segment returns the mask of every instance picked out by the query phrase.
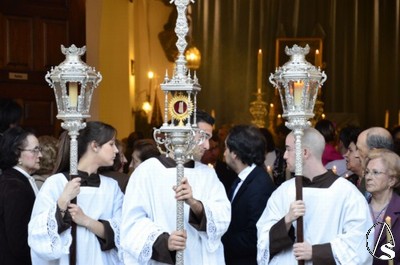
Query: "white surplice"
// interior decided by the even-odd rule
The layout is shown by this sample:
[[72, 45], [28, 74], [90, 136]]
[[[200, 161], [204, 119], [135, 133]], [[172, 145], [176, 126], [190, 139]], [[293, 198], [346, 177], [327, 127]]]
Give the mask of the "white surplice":
[[[373, 225], [371, 220], [367, 202], [354, 185], [344, 178], [339, 178], [328, 188], [311, 188], [303, 187], [303, 200], [305, 204], [306, 212], [304, 218], [304, 240], [312, 245], [319, 244], [330, 243], [336, 264], [357, 265], [365, 265], [372, 264], [372, 257], [369, 253], [366, 247], [366, 235], [368, 231]], [[270, 261], [269, 244], [269, 234], [271, 227], [284, 217], [289, 211], [290, 204], [295, 200], [295, 179], [293, 178], [283, 183], [271, 196], [264, 211], [257, 224], [258, 244], [257, 260], [259, 265], [274, 264], [297, 264], [292, 247], [278, 253]], [[296, 230], [296, 221], [292, 224]], [[306, 264], [313, 264], [307, 260]], [[371, 239], [368, 246], [372, 245]]]
[[[152, 158], [143, 162], [132, 174], [127, 187], [123, 206], [121, 228], [121, 243], [124, 255], [124, 261], [126, 265], [141, 264], [162, 264], [151, 259], [153, 244], [160, 234], [165, 232], [170, 233], [176, 229], [176, 204], [175, 193], [172, 187], [176, 185], [177, 171], [175, 167], [167, 168], [156, 158]], [[185, 264], [198, 265], [225, 265], [223, 247], [221, 240], [229, 225], [231, 216], [230, 204], [223, 186], [213, 169], [196, 161], [195, 168], [184, 168], [184, 174], [192, 188], [193, 197], [202, 202], [207, 220], [206, 231], [198, 231], [188, 223], [189, 207], [186, 203], [184, 209], [184, 223], [187, 234], [187, 244], [184, 253]]]
[[[58, 228], [55, 214], [57, 201], [67, 183], [66, 177], [61, 172], [48, 178], [44, 183], [36, 199], [28, 229], [28, 242], [31, 248], [32, 265], [69, 265], [69, 250], [72, 240], [70, 228], [58, 235]], [[77, 203], [85, 214], [96, 220], [104, 220], [109, 222], [114, 232], [115, 243], [118, 247], [120, 235], [119, 230], [123, 198], [123, 194], [120, 189], [117, 182], [111, 178], [100, 175], [100, 187], [81, 187], [79, 195], [77, 197]], [[77, 226], [77, 265], [86, 265], [90, 264], [103, 265], [107, 265], [122, 264], [119, 258], [117, 249], [102, 251], [96, 235], [84, 227]]]

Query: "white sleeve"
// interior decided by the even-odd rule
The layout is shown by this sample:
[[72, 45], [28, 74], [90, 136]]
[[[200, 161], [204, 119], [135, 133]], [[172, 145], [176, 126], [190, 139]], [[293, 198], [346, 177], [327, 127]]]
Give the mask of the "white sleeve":
[[60, 258], [61, 256], [69, 253], [69, 247], [72, 241], [71, 233], [70, 228], [58, 235], [58, 227], [55, 215], [57, 200], [63, 188], [67, 181], [65, 178], [65, 183], [60, 183], [59, 179], [53, 178], [48, 178], [42, 187], [36, 198], [28, 228], [28, 243], [32, 250], [37, 256], [46, 260], [51, 260]]
[[137, 264], [146, 264], [150, 259], [152, 255], [152, 247], [159, 235], [163, 233], [162, 229], [153, 222], [152, 220], [148, 218], [149, 208], [148, 199], [145, 199], [143, 193], [146, 189], [146, 184], [145, 180], [147, 173], [139, 167], [134, 172], [130, 178], [126, 190], [122, 209], [121, 230], [121, 245], [123, 253], [123, 257], [124, 263], [128, 265]]

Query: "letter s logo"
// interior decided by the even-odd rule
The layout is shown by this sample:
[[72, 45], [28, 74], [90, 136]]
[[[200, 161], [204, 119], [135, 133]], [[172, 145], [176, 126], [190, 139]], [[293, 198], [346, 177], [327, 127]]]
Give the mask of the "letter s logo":
[[383, 253], [388, 254], [386, 255], [381, 255], [379, 258], [379, 259], [384, 260], [390, 260], [394, 258], [395, 257], [395, 253], [392, 249], [394, 248], [394, 245], [390, 243], [389, 243], [382, 245], [380, 248]]

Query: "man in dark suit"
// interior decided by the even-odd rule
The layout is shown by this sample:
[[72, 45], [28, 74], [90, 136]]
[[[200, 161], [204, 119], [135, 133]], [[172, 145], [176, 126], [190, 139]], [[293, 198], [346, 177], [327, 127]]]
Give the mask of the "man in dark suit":
[[269, 198], [275, 187], [270, 176], [262, 167], [265, 157], [265, 139], [257, 127], [245, 125], [238, 125], [231, 129], [226, 140], [226, 148], [224, 154], [226, 162], [230, 168], [238, 174], [238, 178], [236, 179], [228, 196], [232, 204], [232, 216], [230, 225], [222, 240], [224, 246], [226, 265], [257, 265], [257, 231], [256, 224], [264, 209]]

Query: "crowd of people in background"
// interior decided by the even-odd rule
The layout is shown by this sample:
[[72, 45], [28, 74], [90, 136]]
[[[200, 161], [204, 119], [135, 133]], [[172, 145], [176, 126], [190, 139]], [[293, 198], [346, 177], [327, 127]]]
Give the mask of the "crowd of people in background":
[[[56, 135], [38, 135], [20, 123], [23, 114], [22, 107], [13, 100], [0, 98], [0, 265], [18, 265], [69, 264], [71, 257], [78, 264], [175, 264], [177, 252], [184, 250], [184, 258], [188, 264], [210, 265], [293, 264], [302, 259], [308, 264], [388, 264], [386, 257], [393, 259], [394, 264], [400, 264], [400, 186], [400, 125], [390, 130], [380, 127], [364, 128], [351, 124], [338, 128], [334, 121], [323, 119], [304, 131], [302, 138], [303, 180], [303, 199], [295, 199], [295, 139], [293, 134], [283, 123], [272, 130], [244, 124], [215, 126], [215, 119], [202, 110], [197, 110], [197, 127], [206, 139], [194, 148], [193, 159], [184, 164], [184, 177], [181, 183], [176, 183], [176, 163], [172, 157], [166, 155], [153, 139], [147, 138], [139, 129], [124, 138], [110, 124], [90, 120], [78, 135], [78, 176], [69, 176], [70, 144], [67, 132]], [[176, 229], [176, 201], [184, 201], [184, 231]], [[300, 216], [304, 221], [304, 242], [296, 242], [297, 221]], [[383, 232], [388, 224], [393, 237]], [[389, 247], [393, 255], [380, 246]]]

